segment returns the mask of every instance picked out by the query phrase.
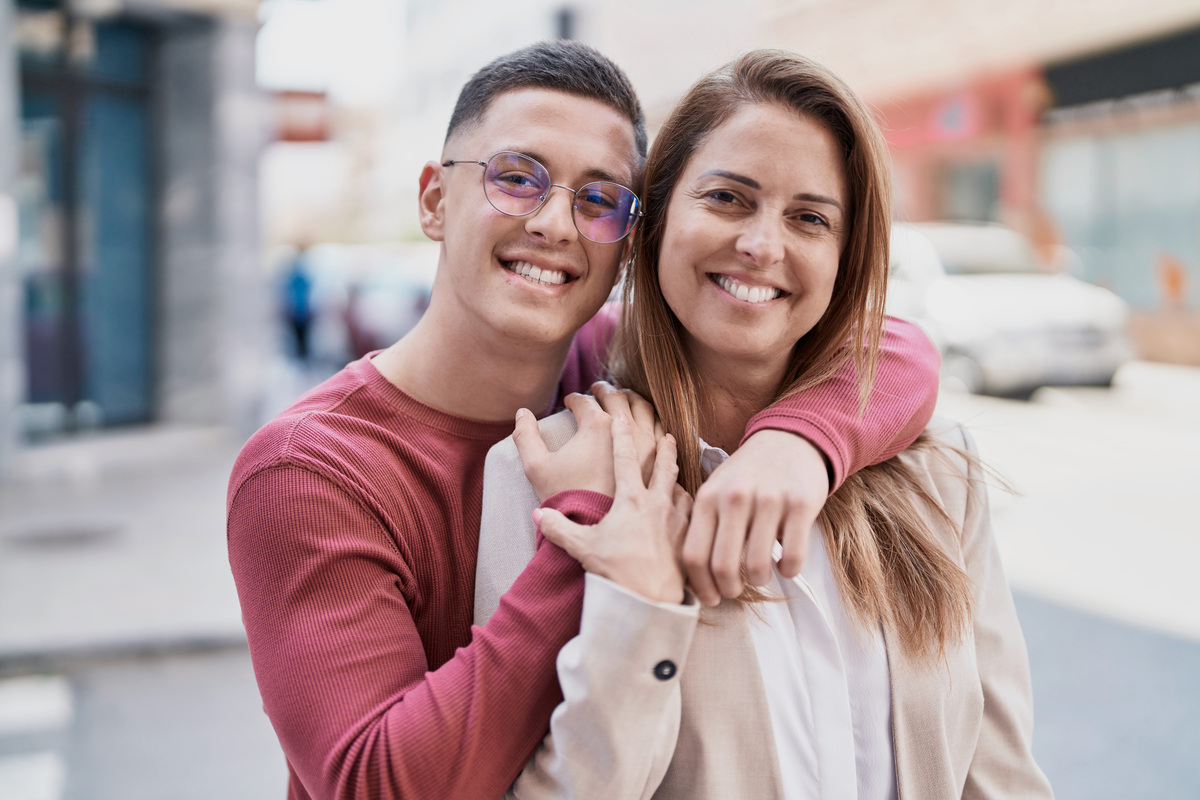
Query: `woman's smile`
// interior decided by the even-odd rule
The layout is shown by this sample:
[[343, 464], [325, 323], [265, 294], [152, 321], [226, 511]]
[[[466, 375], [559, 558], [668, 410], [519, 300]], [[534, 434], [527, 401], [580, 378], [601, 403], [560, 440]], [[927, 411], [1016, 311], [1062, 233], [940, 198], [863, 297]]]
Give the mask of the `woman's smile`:
[[736, 300], [751, 304], [760, 304], [769, 302], [789, 293], [776, 287], [759, 285], [741, 281], [728, 275], [708, 273], [710, 280], [722, 290]]

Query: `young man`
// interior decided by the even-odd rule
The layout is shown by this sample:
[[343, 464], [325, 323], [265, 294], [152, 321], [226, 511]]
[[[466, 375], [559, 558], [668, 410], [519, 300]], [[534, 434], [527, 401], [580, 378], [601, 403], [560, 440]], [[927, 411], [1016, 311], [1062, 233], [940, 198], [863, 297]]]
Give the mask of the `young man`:
[[[228, 548], [260, 690], [288, 762], [290, 798], [484, 798], [501, 796], [539, 743], [559, 698], [554, 656], [578, 630], [584, 573], [562, 550], [544, 542], [485, 626], [471, 627], [484, 458], [491, 445], [510, 434], [518, 408], [553, 410], [568, 392], [584, 390], [598, 376], [612, 317], [594, 317], [610, 292], [626, 253], [628, 225], [597, 222], [596, 213], [624, 207], [632, 223], [636, 204], [619, 187], [636, 187], [647, 144], [641, 110], [627, 78], [607, 59], [583, 45], [563, 42], [539, 44], [497, 60], [474, 76], [460, 95], [440, 163], [428, 163], [420, 177], [420, 216], [424, 232], [442, 245], [430, 307], [418, 325], [393, 347], [356, 362], [300, 399], [248, 441], [234, 468], [228, 494]], [[781, 458], [781, 437], [823, 474], [816, 495], [827, 490], [821, 458], [799, 433], [823, 450], [835, 484], [848, 472], [906, 446], [926, 424], [936, 389], [936, 354], [907, 328], [892, 337], [880, 370], [913, 386], [857, 420], [857, 387], [840, 379], [789, 400], [754, 422], [743, 463], [754, 458], [758, 436]], [[606, 508], [570, 500], [557, 508], [581, 524], [597, 522]], [[584, 419], [603, 412], [577, 396], [567, 403]]]

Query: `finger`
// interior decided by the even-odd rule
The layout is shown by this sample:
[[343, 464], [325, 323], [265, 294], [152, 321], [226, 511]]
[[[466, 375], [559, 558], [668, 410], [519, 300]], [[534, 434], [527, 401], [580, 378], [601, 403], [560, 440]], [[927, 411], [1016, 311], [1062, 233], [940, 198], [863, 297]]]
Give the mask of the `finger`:
[[707, 606], [716, 606], [720, 600], [720, 593], [715, 583], [710, 569], [712, 545], [715, 535], [717, 517], [715, 504], [711, 499], [712, 495], [706, 495], [702, 490], [698, 495], [692, 509], [690, 521], [685, 536], [682, 549], [682, 558], [687, 575], [688, 582], [697, 598]]
[[665, 434], [665, 429], [662, 424], [661, 421], [656, 418], [654, 429], [654, 437], [656, 442], [662, 439]]
[[[633, 421], [639, 430], [643, 430], [649, 434], [655, 432], [658, 425], [657, 415], [652, 405], [639, 394], [626, 388], [623, 392], [627, 399]], [[662, 437], [656, 435], [655, 440]]]
[[513, 438], [523, 465], [527, 472], [530, 467], [548, 456], [549, 451], [541, 435], [535, 416], [527, 409], [522, 408], [517, 411]]
[[613, 464], [617, 495], [627, 494], [636, 489], [645, 489], [631, 423], [627, 414], [621, 413], [612, 422], [613, 448]]
[[534, 511], [534, 519], [544, 537], [549, 541], [561, 548], [582, 564], [590, 554], [587, 545], [587, 538], [583, 534], [583, 527], [573, 522], [555, 509], [540, 508]]
[[737, 598], [744, 588], [741, 571], [742, 556], [751, 519], [751, 496], [747, 490], [727, 489], [720, 510], [712, 552], [711, 570], [718, 589], [724, 597]]
[[623, 412], [632, 416], [629, 401], [625, 393], [606, 381], [597, 381], [591, 385], [590, 391], [604, 411], [614, 417]]
[[604, 411], [594, 397], [577, 393], [570, 393], [564, 400], [564, 404], [574, 415], [578, 427], [584, 427], [602, 422], [606, 425], [610, 423], [611, 419]]
[[675, 484], [673, 488], [673, 508], [672, 533], [672, 542], [678, 553], [682, 548], [682, 543], [687, 530], [687, 526], [692, 512], [693, 500], [691, 496], [682, 486]]
[[666, 435], [658, 442], [654, 465], [649, 486], [650, 490], [666, 493], [670, 492], [672, 486], [676, 485], [678, 475], [677, 450], [674, 436]]
[[779, 534], [783, 513], [783, 504], [781, 499], [760, 496], [756, 498], [750, 530], [746, 541], [745, 560], [747, 576], [751, 585], [762, 586], [770, 581], [774, 545]]
[[794, 505], [789, 507], [783, 522], [782, 543], [782, 556], [778, 564], [779, 571], [784, 577], [791, 578], [801, 573], [807, 552], [812, 529], [815, 522], [815, 514]]

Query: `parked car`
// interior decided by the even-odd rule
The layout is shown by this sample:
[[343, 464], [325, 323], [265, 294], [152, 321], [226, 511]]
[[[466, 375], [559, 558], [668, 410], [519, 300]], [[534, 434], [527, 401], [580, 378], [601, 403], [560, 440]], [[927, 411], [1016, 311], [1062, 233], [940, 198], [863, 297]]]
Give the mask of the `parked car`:
[[897, 224], [893, 225], [887, 312], [919, 323], [943, 353], [943, 378], [974, 392], [1010, 396], [1027, 396], [1038, 387], [1049, 385], [1110, 385], [1117, 369], [1134, 355], [1126, 330], [1128, 305], [1111, 291], [1085, 282], [1045, 264], [1028, 241], [1014, 230], [992, 224], [954, 223]]

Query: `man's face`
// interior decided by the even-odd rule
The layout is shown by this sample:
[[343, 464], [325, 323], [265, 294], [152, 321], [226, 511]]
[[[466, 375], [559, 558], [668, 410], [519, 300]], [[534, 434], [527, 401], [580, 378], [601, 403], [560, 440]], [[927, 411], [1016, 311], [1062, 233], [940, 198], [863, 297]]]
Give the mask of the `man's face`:
[[[453, 323], [469, 329], [482, 323], [482, 334], [522, 348], [561, 345], [602, 306], [616, 280], [628, 239], [603, 245], [582, 238], [572, 219], [573, 192], [555, 186], [539, 210], [524, 217], [508, 216], [496, 210], [484, 195], [482, 167], [470, 161], [485, 161], [499, 151], [512, 151], [533, 157], [548, 170], [552, 183], [576, 189], [597, 179], [634, 186], [637, 153], [632, 123], [616, 110], [593, 100], [544, 89], [522, 89], [499, 95], [478, 124], [452, 136], [442, 157], [469, 162], [448, 167], [432, 165], [433, 173], [422, 185], [422, 225], [427, 235], [442, 242], [442, 254], [433, 297]], [[441, 188], [436, 208], [427, 201], [426, 193]], [[535, 279], [538, 271], [554, 273], [556, 283]]]

